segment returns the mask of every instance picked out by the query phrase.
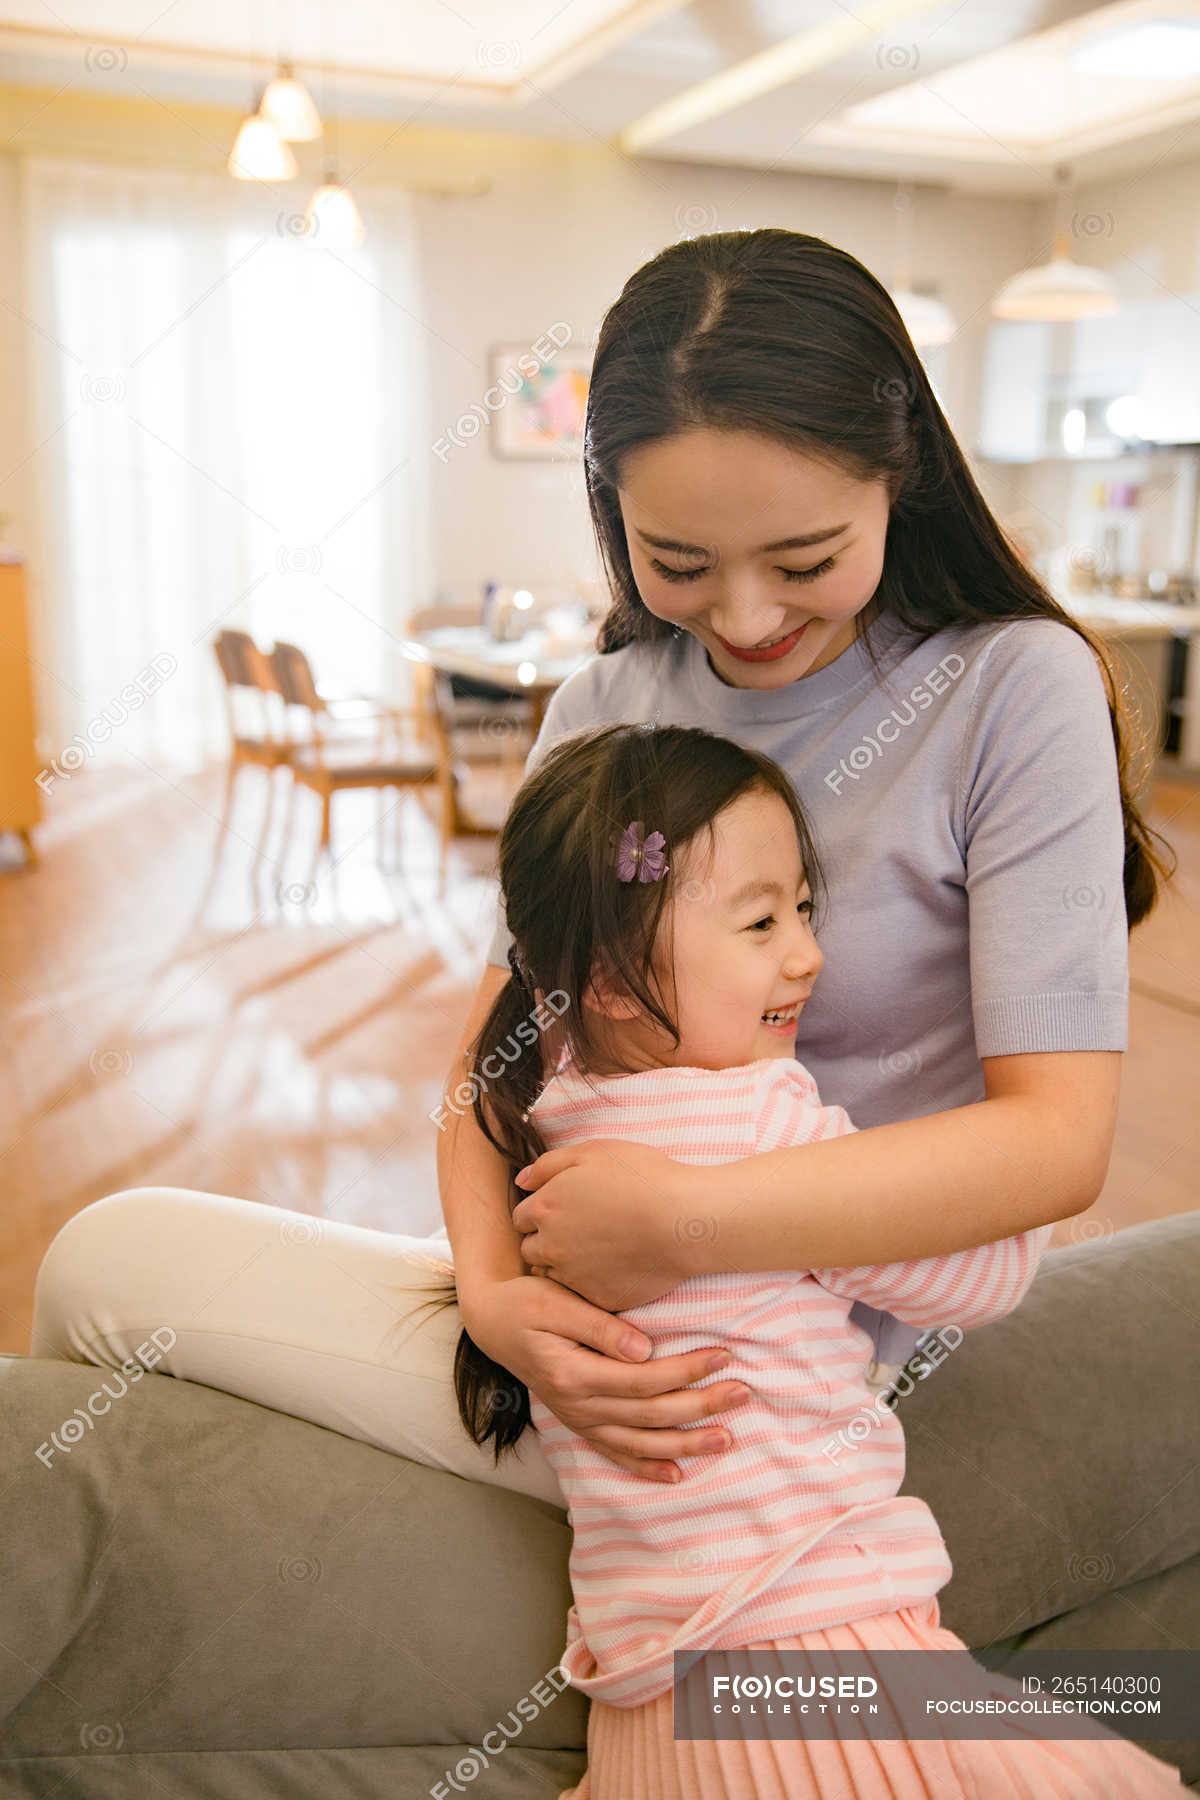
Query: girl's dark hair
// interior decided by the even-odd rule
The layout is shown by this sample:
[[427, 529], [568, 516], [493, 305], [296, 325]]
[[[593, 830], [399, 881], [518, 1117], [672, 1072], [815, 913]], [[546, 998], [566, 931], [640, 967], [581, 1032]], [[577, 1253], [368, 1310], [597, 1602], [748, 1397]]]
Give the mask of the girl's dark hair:
[[[772, 759], [704, 730], [672, 726], [618, 725], [578, 732], [558, 741], [523, 782], [508, 814], [499, 843], [499, 875], [516, 965], [468, 1051], [467, 1087], [478, 1126], [506, 1160], [512, 1176], [546, 1148], [528, 1111], [564, 1055], [583, 1076], [596, 1072], [612, 1049], [596, 1040], [593, 1012], [582, 1003], [588, 982], [600, 978], [617, 983], [679, 1045], [667, 947], [657, 939], [667, 904], [705, 897], [714, 820], [737, 799], [753, 790], [779, 796], [790, 814], [817, 921], [826, 891], [816, 847], [790, 780]], [[469, 1435], [481, 1445], [494, 1441], [496, 1459], [517, 1441], [530, 1419], [527, 1388], [483, 1353], [463, 1329], [456, 1352], [454, 1379], [460, 1414]], [[618, 843], [632, 821], [665, 838], [666, 873], [658, 880], [620, 879], [617, 870]], [[526, 1196], [510, 1182], [509, 1210]]]
[[[697, 427], [756, 433], [836, 464], [860, 481], [887, 480], [891, 501], [883, 573], [871, 605], [856, 621], [858, 637], [876, 612], [891, 614], [921, 640], [952, 624], [1049, 616], [1087, 641], [1103, 672], [1113, 729], [1125, 832], [1124, 892], [1130, 929], [1148, 915], [1156, 900], [1158, 879], [1175, 873], [1172, 847], [1144, 821], [1134, 799], [1152, 754], [1141, 731], [1134, 774], [1129, 769], [1135, 726], [1107, 646], [1059, 605], [1014, 550], [989, 509], [946, 420], [896, 307], [880, 282], [855, 257], [818, 238], [779, 227], [711, 234], [671, 244], [633, 274], [604, 317], [591, 372], [584, 440], [585, 475], [593, 526], [614, 599], [598, 637], [601, 652], [667, 636], [675, 628], [647, 610], [636, 589], [618, 497], [622, 459], [637, 447]], [[1170, 864], [1151, 845], [1162, 844]], [[877, 668], [876, 647], [865, 640]]]

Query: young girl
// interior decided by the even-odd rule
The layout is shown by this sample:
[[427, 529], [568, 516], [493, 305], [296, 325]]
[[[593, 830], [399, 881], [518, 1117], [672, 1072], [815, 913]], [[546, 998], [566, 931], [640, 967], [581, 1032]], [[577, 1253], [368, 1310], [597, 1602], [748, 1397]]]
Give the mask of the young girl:
[[[1040, 1743], [1006, 1726], [993, 1742], [674, 1738], [673, 1653], [757, 1646], [779, 1650], [965, 1649], [940, 1623], [935, 1596], [952, 1571], [936, 1522], [922, 1500], [898, 1496], [905, 1460], [900, 1420], [884, 1408], [866, 1444], [846, 1429], [871, 1409], [871, 1338], [849, 1315], [863, 1301], [917, 1327], [982, 1325], [1015, 1307], [1033, 1276], [1051, 1227], [951, 1255], [868, 1267], [754, 1272], [727, 1265], [624, 1312], [666, 1357], [716, 1342], [731, 1353], [725, 1376], [748, 1387], [725, 1455], [690, 1457], [679, 1481], [662, 1485], [617, 1467], [461, 1335], [455, 1370], [461, 1413], [474, 1441], [512, 1447], [530, 1417], [567, 1498], [573, 1535], [566, 1671], [591, 1700], [586, 1777], [559, 1800], [788, 1800], [877, 1795], [1120, 1797], [1177, 1794], [1179, 1774], [1118, 1737]], [[772, 760], [697, 729], [615, 726], [562, 739], [523, 784], [503, 829], [499, 872], [513, 944], [511, 977], [471, 1049], [475, 1118], [514, 1172], [545, 1148], [599, 1136], [657, 1145], [685, 1164], [719, 1163], [854, 1131], [842, 1108], [823, 1104], [802, 1061], [805, 1007], [823, 960], [810, 923], [821, 879], [813, 842], [788, 780]], [[679, 1218], [681, 1233], [706, 1230], [703, 1218]]]

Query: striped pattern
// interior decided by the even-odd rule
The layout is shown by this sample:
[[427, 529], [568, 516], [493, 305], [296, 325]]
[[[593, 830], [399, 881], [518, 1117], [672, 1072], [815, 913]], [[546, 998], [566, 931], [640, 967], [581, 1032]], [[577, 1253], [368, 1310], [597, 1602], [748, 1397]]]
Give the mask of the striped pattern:
[[[653, 1340], [657, 1357], [720, 1344], [732, 1354], [728, 1367], [695, 1385], [741, 1378], [753, 1392], [743, 1406], [714, 1418], [729, 1427], [734, 1442], [721, 1454], [687, 1458], [678, 1484], [653, 1483], [616, 1467], [531, 1396], [532, 1420], [567, 1498], [574, 1536], [570, 1567], [573, 1594], [563, 1663], [576, 1687], [615, 1706], [642, 1705], [672, 1687], [672, 1651], [735, 1648], [926, 1602], [950, 1579], [951, 1567], [936, 1521], [922, 1500], [897, 1495], [905, 1467], [900, 1420], [865, 1385], [871, 1342], [848, 1314], [859, 1299], [919, 1326], [980, 1325], [1015, 1307], [1033, 1275], [1052, 1228], [950, 1256], [867, 1268], [709, 1273], [689, 1279], [657, 1300], [622, 1313]], [[605, 1136], [652, 1144], [684, 1163], [716, 1163], [843, 1134], [855, 1129], [842, 1108], [822, 1106], [810, 1073], [789, 1057], [719, 1071], [676, 1067], [590, 1081], [562, 1067], [531, 1109], [548, 1147]], [[702, 1232], [705, 1220], [681, 1225]]]

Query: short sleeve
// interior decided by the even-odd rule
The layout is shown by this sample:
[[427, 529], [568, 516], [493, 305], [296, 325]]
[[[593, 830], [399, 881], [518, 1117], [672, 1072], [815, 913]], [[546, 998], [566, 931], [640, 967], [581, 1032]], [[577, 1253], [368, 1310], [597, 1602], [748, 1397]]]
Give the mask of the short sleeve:
[[853, 1132], [855, 1128], [842, 1106], [825, 1106], [821, 1101], [815, 1080], [810, 1071], [797, 1061], [788, 1059], [770, 1059], [757, 1066], [758, 1076], [753, 1095], [755, 1153], [807, 1144]]
[[[593, 658], [555, 690], [547, 706], [537, 737], [529, 751], [523, 768], [527, 776], [555, 742], [595, 722], [591, 716], [590, 699], [592, 688], [589, 674], [597, 661]], [[509, 947], [512, 940], [505, 921], [502, 896], [497, 894], [494, 929], [485, 960], [507, 969]]]
[[968, 1329], [989, 1323], [1013, 1311], [1029, 1288], [1053, 1232], [1052, 1223], [1018, 1236], [946, 1255], [891, 1264], [813, 1270], [814, 1278], [828, 1290], [886, 1312], [908, 1324], [929, 1328], [952, 1323]]
[[1115, 748], [1103, 677], [1087, 641], [1056, 620], [1020, 620], [996, 634], [985, 656], [969, 714], [960, 763], [958, 824], [966, 867], [972, 1009], [979, 1057], [1047, 1051], [1126, 1049], [1128, 1013], [1128, 931], [1123, 888], [1124, 834]]

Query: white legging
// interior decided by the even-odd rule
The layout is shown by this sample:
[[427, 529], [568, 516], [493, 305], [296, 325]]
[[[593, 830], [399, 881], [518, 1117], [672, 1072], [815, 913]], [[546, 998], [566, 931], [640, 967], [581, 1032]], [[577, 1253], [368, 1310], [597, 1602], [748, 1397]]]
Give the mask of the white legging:
[[492, 1453], [473, 1444], [460, 1423], [452, 1383], [453, 1357], [462, 1322], [456, 1304], [422, 1306], [452, 1274], [451, 1249], [444, 1233], [424, 1238], [400, 1236], [229, 1197], [173, 1187], [127, 1189], [87, 1206], [61, 1229], [44, 1256], [37, 1281], [31, 1354], [116, 1368], [159, 1334], [142, 1363], [295, 1416], [433, 1467], [565, 1506], [562, 1489], [531, 1428], [496, 1467]]

